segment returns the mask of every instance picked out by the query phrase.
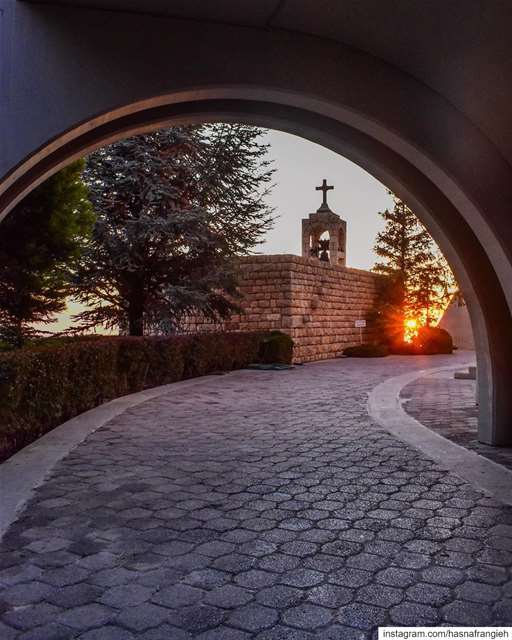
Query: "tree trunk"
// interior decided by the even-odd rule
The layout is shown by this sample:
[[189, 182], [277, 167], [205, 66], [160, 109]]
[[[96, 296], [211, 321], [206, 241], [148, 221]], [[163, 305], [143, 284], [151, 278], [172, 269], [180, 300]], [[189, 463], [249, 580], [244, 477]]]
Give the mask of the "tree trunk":
[[19, 349], [23, 347], [25, 342], [25, 338], [23, 328], [23, 323], [21, 319], [17, 318], [16, 321], [15, 327], [14, 346]]
[[129, 300], [128, 317], [128, 331], [130, 336], [144, 336], [144, 328], [143, 324], [144, 310], [143, 295], [135, 295]]

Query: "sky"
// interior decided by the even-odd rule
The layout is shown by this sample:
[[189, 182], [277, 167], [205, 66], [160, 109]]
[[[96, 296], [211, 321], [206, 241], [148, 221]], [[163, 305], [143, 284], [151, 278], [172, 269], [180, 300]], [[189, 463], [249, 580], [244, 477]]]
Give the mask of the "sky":
[[[268, 233], [264, 243], [257, 247], [256, 252], [265, 254], [288, 253], [301, 255], [301, 220], [317, 210], [322, 200], [322, 194], [314, 189], [325, 179], [335, 188], [327, 193], [330, 209], [347, 221], [347, 266], [362, 269], [370, 269], [375, 262], [376, 257], [372, 250], [377, 232], [383, 227], [382, 219], [378, 216], [378, 212], [392, 207], [392, 201], [384, 186], [360, 167], [343, 157], [321, 146], [293, 135], [270, 130], [265, 136], [265, 142], [270, 143], [269, 158], [273, 159], [276, 170], [274, 177], [275, 186], [269, 197], [269, 202], [278, 216], [273, 229]], [[78, 304], [70, 303], [66, 312], [60, 314], [55, 323], [44, 326], [44, 330], [59, 331], [70, 326], [70, 316], [82, 309]]]
[[369, 270], [375, 262], [376, 257], [372, 250], [377, 232], [383, 228], [383, 222], [378, 212], [393, 206], [391, 199], [383, 185], [360, 167], [343, 157], [321, 146], [293, 135], [269, 130], [265, 140], [270, 143], [269, 157], [275, 159], [274, 189], [269, 198], [279, 217], [272, 231], [268, 233], [265, 243], [257, 251], [266, 254], [284, 253], [301, 254], [301, 219], [316, 211], [321, 204], [322, 194], [314, 189], [325, 179], [335, 188], [327, 193], [330, 209], [347, 221], [347, 266]]

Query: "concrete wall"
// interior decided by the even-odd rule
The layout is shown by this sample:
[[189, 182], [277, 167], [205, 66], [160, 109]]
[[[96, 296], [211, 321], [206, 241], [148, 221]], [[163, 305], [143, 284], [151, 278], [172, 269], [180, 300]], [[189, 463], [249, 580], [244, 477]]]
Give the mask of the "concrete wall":
[[[197, 318], [187, 323], [185, 329], [191, 332], [223, 329], [233, 331], [281, 330], [294, 339], [294, 359], [297, 363], [339, 357], [344, 347], [360, 343], [360, 330], [354, 327], [355, 319], [365, 319], [367, 314], [374, 308], [377, 276], [369, 272], [329, 264], [314, 259], [288, 255], [253, 256], [240, 260], [240, 286], [242, 314], [234, 316], [222, 325], [215, 324]], [[369, 342], [376, 336], [370, 325], [362, 331], [362, 341]]]
[[458, 300], [453, 300], [446, 310], [437, 325], [450, 333], [456, 346], [461, 349], [474, 350], [475, 344], [471, 321], [467, 306], [459, 304]]

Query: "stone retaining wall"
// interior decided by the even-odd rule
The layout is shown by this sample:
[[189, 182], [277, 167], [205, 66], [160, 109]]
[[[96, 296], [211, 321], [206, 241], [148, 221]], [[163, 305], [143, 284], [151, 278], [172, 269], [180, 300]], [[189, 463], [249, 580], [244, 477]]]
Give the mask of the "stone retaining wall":
[[[313, 259], [290, 255], [271, 255], [267, 256], [253, 256], [242, 259], [240, 263], [241, 276], [240, 283], [242, 314], [232, 316], [230, 320], [220, 325], [196, 318], [187, 322], [186, 331], [199, 332], [223, 329], [231, 331], [280, 330], [290, 335], [295, 342], [294, 361], [303, 362], [332, 358], [339, 355], [344, 347], [360, 343], [360, 330], [354, 327], [354, 320], [363, 319], [374, 308], [377, 276], [370, 272], [333, 265]], [[373, 327], [369, 326], [361, 331], [363, 340], [367, 342], [375, 338]]]

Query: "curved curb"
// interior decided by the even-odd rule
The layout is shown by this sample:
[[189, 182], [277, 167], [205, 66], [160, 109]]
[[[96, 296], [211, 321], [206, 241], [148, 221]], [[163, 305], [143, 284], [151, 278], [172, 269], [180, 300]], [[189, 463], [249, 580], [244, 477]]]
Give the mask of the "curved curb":
[[58, 426], [18, 452], [0, 465], [0, 540], [9, 527], [16, 519], [36, 488], [41, 485], [57, 463], [91, 434], [103, 426], [113, 418], [135, 406], [174, 391], [203, 384], [212, 377], [208, 375], [197, 378], [167, 384], [117, 398], [81, 414]]
[[380, 426], [404, 442], [419, 450], [443, 468], [455, 474], [504, 504], [512, 505], [512, 472], [504, 467], [439, 435], [413, 418], [403, 409], [400, 399], [400, 392], [407, 384], [423, 376], [443, 371], [460, 369], [464, 364], [459, 363], [456, 368], [452, 365], [438, 368], [426, 369], [400, 375], [386, 380], [378, 385], [370, 392], [368, 400], [368, 413]]

